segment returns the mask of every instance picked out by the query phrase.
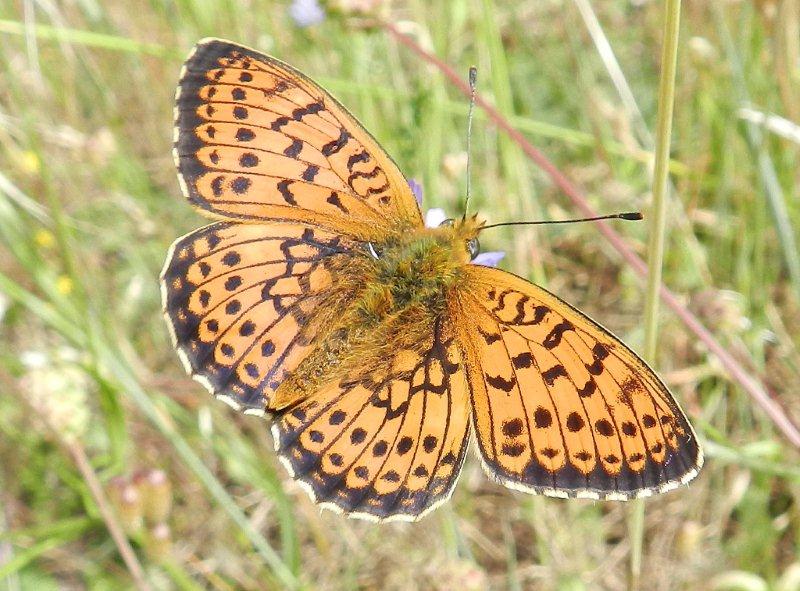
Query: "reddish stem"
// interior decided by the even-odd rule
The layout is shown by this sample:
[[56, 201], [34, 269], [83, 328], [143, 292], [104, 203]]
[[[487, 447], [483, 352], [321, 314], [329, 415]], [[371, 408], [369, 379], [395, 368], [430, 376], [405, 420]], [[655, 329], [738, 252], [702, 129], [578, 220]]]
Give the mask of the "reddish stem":
[[[152, 587], [148, 583], [143, 569], [120, 523], [114, 514], [106, 495], [83, 448], [77, 441], [67, 440], [62, 440], [65, 446], [71, 455], [88, 486], [111, 536], [133, 579], [134, 586], [140, 591], [151, 591]], [[57, 433], [57, 427], [49, 426]]]
[[[738, 383], [766, 413], [778, 428], [794, 446], [800, 448], [800, 432], [778, 403], [770, 397], [760, 382], [748, 374], [703, 325], [696, 316], [680, 303], [677, 297], [662, 284], [660, 290], [661, 299], [718, 359], [733, 380]], [[575, 185], [540, 151], [531, 144], [519, 130], [515, 129], [497, 109], [476, 93], [475, 104], [485, 111], [489, 118], [513, 140], [533, 162], [548, 174], [553, 182], [585, 216], [592, 217], [597, 215], [588, 202], [583, 192]], [[446, 78], [468, 98], [472, 93], [470, 87], [455, 70], [434, 55], [426, 51], [410, 37], [401, 33], [392, 23], [381, 23], [385, 30], [403, 45], [442, 72]], [[639, 275], [646, 278], [648, 274], [647, 264], [634, 253], [621, 236], [614, 231], [609, 224], [603, 221], [595, 221], [600, 232], [634, 270]]]

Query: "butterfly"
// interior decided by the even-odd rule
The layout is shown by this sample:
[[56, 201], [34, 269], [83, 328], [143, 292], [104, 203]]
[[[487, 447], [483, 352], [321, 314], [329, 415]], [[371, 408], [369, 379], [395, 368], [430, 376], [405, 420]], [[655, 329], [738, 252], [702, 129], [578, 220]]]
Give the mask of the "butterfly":
[[322, 507], [369, 520], [417, 520], [450, 498], [473, 436], [485, 471], [495, 481], [516, 490], [558, 497], [623, 500], [665, 492], [691, 480], [702, 466], [702, 453], [692, 428], [665, 385], [637, 355], [600, 325], [547, 291], [509, 272], [472, 263], [478, 253], [478, 236], [485, 223], [471, 215], [427, 229], [409, 184], [393, 160], [338, 101], [304, 75], [277, 59], [225, 40], [200, 40], [183, 67], [176, 95], [174, 153], [181, 189], [191, 203], [214, 222], [178, 239], [171, 247], [161, 276], [164, 312], [177, 352], [188, 372], [218, 398], [244, 413], [269, 417], [277, 454], [291, 475]]

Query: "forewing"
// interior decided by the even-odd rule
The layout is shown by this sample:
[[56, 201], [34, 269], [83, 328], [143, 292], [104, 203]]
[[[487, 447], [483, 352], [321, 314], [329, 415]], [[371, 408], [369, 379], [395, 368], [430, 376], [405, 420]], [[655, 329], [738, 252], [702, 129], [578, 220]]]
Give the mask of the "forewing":
[[461, 469], [467, 445], [469, 429], [469, 403], [466, 379], [458, 349], [443, 322], [438, 322], [429, 341], [412, 350], [400, 350], [390, 361], [390, 370], [383, 374], [366, 369], [329, 384], [318, 393], [280, 416], [273, 426], [276, 449], [293, 477], [323, 506], [357, 517], [375, 520], [416, 520], [449, 498]]
[[497, 269], [471, 266], [465, 270], [464, 286], [451, 303], [459, 319], [459, 336], [468, 370], [477, 439], [485, 468], [492, 477], [511, 488], [561, 497], [573, 496], [622, 500], [667, 491], [694, 478], [702, 464], [702, 455], [692, 428], [667, 388], [640, 358], [609, 332], [555, 296], [520, 278]]
[[211, 39], [199, 42], [185, 64], [176, 96], [175, 157], [183, 190], [195, 206], [232, 220], [298, 220], [365, 240], [375, 240], [422, 224], [421, 214], [408, 184], [396, 165], [362, 126], [330, 94], [299, 72], [272, 57], [226, 41]]
[[314, 339], [345, 307], [352, 294], [336, 280], [351, 258], [348, 242], [331, 233], [294, 224], [235, 224], [220, 222], [197, 230], [177, 240], [172, 247], [161, 276], [164, 311], [176, 347], [188, 371], [216, 395], [236, 408], [262, 414], [281, 381], [312, 349]]

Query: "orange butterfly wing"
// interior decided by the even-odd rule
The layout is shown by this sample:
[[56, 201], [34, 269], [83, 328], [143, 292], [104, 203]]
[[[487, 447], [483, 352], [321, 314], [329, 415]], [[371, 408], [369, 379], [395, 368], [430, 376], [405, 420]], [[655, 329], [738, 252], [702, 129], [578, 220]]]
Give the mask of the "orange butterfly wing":
[[377, 241], [422, 225], [421, 213], [407, 182], [395, 164], [363, 127], [327, 92], [298, 71], [272, 57], [226, 41], [211, 39], [201, 41], [186, 61], [176, 95], [174, 153], [182, 188], [191, 203], [213, 215], [235, 221], [299, 221], [367, 241]]
[[[220, 221], [182, 237], [173, 245], [162, 273], [164, 310], [176, 347], [189, 372], [228, 404], [254, 414], [274, 413], [273, 433], [278, 454], [293, 476], [321, 505], [372, 520], [417, 519], [450, 497], [463, 463], [472, 418], [484, 466], [489, 474], [509, 487], [556, 496], [623, 499], [666, 491], [694, 477], [703, 458], [691, 427], [664, 385], [633, 352], [593, 321], [542, 289], [503, 271], [470, 265], [459, 267], [457, 286], [448, 294], [446, 314], [431, 319], [431, 330], [404, 333], [403, 347], [355, 369], [349, 360], [340, 374], [326, 373], [339, 334], [362, 304], [363, 282], [379, 281], [371, 262], [379, 256], [363, 242], [402, 243], [397, 238], [422, 229], [421, 214], [405, 178], [376, 142], [335, 99], [299, 72], [273, 58], [226, 41], [201, 41], [184, 66], [176, 100], [175, 157], [182, 189], [192, 203]], [[298, 380], [296, 392], [277, 392], [287, 378]]]
[[461, 469], [469, 438], [469, 397], [465, 373], [455, 340], [444, 322], [438, 320], [429, 341], [412, 350], [399, 350], [389, 363], [391, 370], [385, 375], [368, 368], [323, 387], [319, 392], [281, 415], [272, 426], [276, 449], [290, 473], [320, 505], [354, 516], [374, 520], [416, 520], [449, 498]]
[[177, 240], [171, 248], [161, 278], [165, 315], [176, 348], [188, 372], [217, 396], [235, 408], [256, 414], [262, 414], [285, 376], [310, 353], [315, 337], [321, 336], [353, 298], [352, 290], [341, 287], [337, 279], [352, 258], [348, 241], [333, 233], [296, 224], [237, 224], [219, 222], [197, 230]]
[[475, 428], [480, 453], [488, 474], [510, 488], [553, 496], [624, 500], [667, 491], [694, 478], [702, 464], [702, 455], [693, 430], [666, 387], [640, 358], [602, 327], [550, 293], [510, 273], [486, 267], [466, 266], [463, 288], [456, 293], [451, 306], [469, 375]]

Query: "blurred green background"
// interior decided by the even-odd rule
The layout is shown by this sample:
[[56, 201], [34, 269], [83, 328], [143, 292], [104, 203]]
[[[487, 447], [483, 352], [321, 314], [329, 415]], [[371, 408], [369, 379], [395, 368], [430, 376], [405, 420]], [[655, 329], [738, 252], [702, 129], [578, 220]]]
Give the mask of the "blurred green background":
[[[126, 589], [136, 585], [108, 530], [118, 524], [153, 589], [557, 589], [625, 589], [631, 542], [625, 504], [529, 497], [492, 484], [471, 456], [452, 501], [418, 524], [372, 525], [320, 512], [277, 463], [263, 420], [239, 416], [185, 376], [161, 318], [158, 276], [170, 242], [204, 222], [181, 197], [171, 157], [173, 95], [182, 59], [198, 38], [215, 35], [256, 47], [296, 66], [336, 94], [425, 190], [426, 204], [459, 213], [465, 186], [467, 102], [442, 75], [392, 38], [380, 22], [390, 22], [465, 75], [470, 64], [479, 66], [479, 91], [589, 195], [596, 211], [648, 211], [664, 3], [653, 0], [408, 1], [340, 0], [326, 4], [321, 22], [307, 26], [287, 2], [183, 0], [4, 0], [0, 10], [0, 589]], [[799, 420], [800, 262], [794, 232], [800, 222], [800, 2], [796, 0], [685, 2], [680, 37], [664, 281], [794, 420]], [[673, 315], [662, 312], [657, 368], [689, 414], [706, 446], [706, 468], [690, 486], [646, 502], [642, 589], [800, 590], [800, 473], [797, 450]], [[543, 284], [642, 349], [643, 286], [590, 223], [537, 230], [507, 229], [482, 237], [484, 249], [509, 251], [503, 266]], [[576, 216], [573, 206], [479, 109], [474, 124], [474, 204], [491, 222]], [[647, 223], [615, 225], [638, 254], [646, 256]], [[108, 499], [110, 513], [104, 516], [96, 488]]]

